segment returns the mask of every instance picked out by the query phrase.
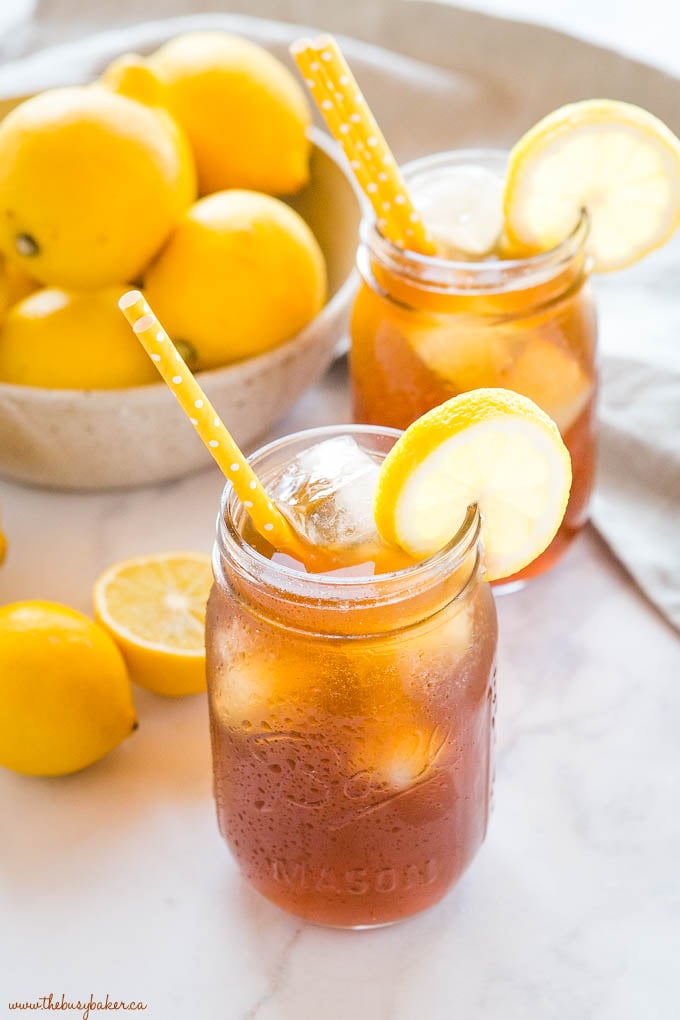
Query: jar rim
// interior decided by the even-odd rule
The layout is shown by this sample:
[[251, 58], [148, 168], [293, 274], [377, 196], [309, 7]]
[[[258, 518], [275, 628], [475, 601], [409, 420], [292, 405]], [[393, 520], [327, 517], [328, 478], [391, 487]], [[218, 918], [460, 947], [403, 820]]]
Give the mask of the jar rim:
[[[470, 293], [529, 288], [535, 281], [531, 278], [543, 279], [556, 276], [577, 256], [584, 250], [590, 230], [590, 220], [586, 208], [582, 209], [577, 222], [569, 234], [552, 248], [523, 257], [493, 260], [457, 260], [438, 255], [429, 255], [402, 248], [384, 236], [379, 228], [371, 207], [365, 207], [359, 229], [361, 243], [389, 270], [412, 279], [425, 287], [429, 286], [458, 293]], [[405, 182], [412, 183], [418, 177], [448, 166], [494, 164], [495, 168], [505, 168], [509, 154], [507, 150], [492, 148], [471, 148], [445, 151], [420, 157], [405, 164], [401, 169]]]
[[[213, 564], [216, 580], [221, 579], [224, 560], [242, 575], [285, 594], [304, 599], [313, 599], [319, 606], [351, 602], [384, 603], [397, 600], [418, 585], [436, 584], [462, 564], [472, 549], [478, 547], [481, 530], [481, 516], [476, 505], [470, 506], [462, 523], [448, 544], [428, 558], [390, 573], [360, 576], [344, 576], [305, 573], [267, 558], [246, 542], [238, 528], [235, 513], [244, 510], [229, 479], [222, 492], [217, 522]], [[344, 435], [357, 436], [385, 436], [396, 439], [403, 433], [399, 430], [383, 426], [343, 424], [302, 430], [274, 440], [255, 451], [248, 459], [256, 470], [267, 458], [299, 443], [301, 450], [317, 441]]]

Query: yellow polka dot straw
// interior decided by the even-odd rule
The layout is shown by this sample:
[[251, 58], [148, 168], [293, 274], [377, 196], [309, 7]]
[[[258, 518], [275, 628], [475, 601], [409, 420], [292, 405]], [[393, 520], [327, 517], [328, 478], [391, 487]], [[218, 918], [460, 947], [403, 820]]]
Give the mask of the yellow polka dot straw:
[[400, 247], [426, 254], [435, 254], [435, 248], [427, 233], [419, 213], [411, 199], [393, 155], [351, 72], [334, 39], [330, 36], [321, 36], [314, 40], [303, 39], [291, 45], [291, 53], [331, 133], [342, 148], [358, 183], [373, 208], [377, 224], [383, 235]]
[[278, 549], [299, 555], [301, 544], [280, 511], [274, 506], [261, 482], [257, 478], [246, 458], [237, 445], [141, 293], [133, 290], [120, 297], [119, 306], [162, 377], [174, 394], [185, 413], [226, 477], [231, 481], [239, 498], [248, 512], [257, 531]]

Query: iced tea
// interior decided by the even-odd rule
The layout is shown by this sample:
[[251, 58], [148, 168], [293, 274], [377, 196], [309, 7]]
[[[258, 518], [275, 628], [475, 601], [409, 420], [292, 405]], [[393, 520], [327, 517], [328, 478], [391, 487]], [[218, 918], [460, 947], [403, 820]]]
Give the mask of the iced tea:
[[325, 925], [358, 928], [392, 923], [435, 904], [461, 875], [478, 850], [486, 833], [492, 777], [496, 614], [480, 561], [478, 512], [473, 507], [455, 539], [437, 555], [419, 564], [381, 544], [372, 519], [372, 496], [378, 465], [399, 434], [395, 430], [350, 427], [315, 430], [279, 441], [255, 455], [256, 469], [292, 520], [317, 546], [324, 540], [341, 565], [326, 574], [311, 573], [255, 536], [228, 485], [218, 523], [214, 586], [208, 609], [207, 651], [216, 802], [220, 829], [247, 880], [270, 900], [293, 914]]
[[[494, 249], [482, 257], [429, 257], [403, 251], [386, 241], [371, 222], [364, 221], [358, 261], [362, 282], [353, 311], [351, 365], [355, 420], [403, 429], [429, 409], [459, 393], [479, 387], [500, 386], [528, 395], [556, 421], [572, 457], [573, 483], [569, 505], [562, 525], [550, 548], [509, 582], [537, 575], [558, 559], [587, 520], [595, 462], [596, 320], [588, 285], [588, 261], [584, 245], [589, 227], [585, 216], [572, 235], [553, 251], [520, 259], [510, 259], [501, 234]], [[418, 161], [405, 174], [413, 193], [426, 192], [430, 182], [451, 167], [480, 166], [502, 178], [506, 157], [503, 153], [474, 151], [439, 155]]]

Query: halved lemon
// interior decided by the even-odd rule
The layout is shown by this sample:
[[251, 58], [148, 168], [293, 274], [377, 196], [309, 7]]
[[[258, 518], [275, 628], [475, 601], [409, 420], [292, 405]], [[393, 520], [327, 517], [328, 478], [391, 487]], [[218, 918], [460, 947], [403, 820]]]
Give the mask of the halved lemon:
[[618, 101], [602, 99], [582, 101], [557, 109], [529, 130], [511, 150], [504, 199], [507, 236], [511, 246], [542, 250], [554, 248], [576, 228], [583, 210], [587, 211], [589, 222], [588, 246], [595, 271], [606, 272], [630, 265], [667, 241], [680, 224], [680, 140], [654, 115], [636, 106]]
[[456, 535], [471, 504], [478, 504], [482, 518], [482, 538], [489, 581], [511, 575], [530, 563], [547, 548], [563, 520], [571, 484], [571, 460], [555, 423], [528, 398], [504, 389], [479, 389], [459, 395], [429, 411], [409, 427], [383, 460], [378, 479], [374, 510], [377, 527], [384, 540], [396, 544], [415, 558], [423, 559], [443, 548]]
[[123, 653], [132, 679], [141, 686], [160, 694], [174, 696], [198, 693], [206, 688], [204, 637], [205, 609], [212, 582], [211, 561], [208, 555], [186, 552], [151, 555], [114, 564], [99, 577], [95, 584], [93, 595], [96, 619], [111, 635]]

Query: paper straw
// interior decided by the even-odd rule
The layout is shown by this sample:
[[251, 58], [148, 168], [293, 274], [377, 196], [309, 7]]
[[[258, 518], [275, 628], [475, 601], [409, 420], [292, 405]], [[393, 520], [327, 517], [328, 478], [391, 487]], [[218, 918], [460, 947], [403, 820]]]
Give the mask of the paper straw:
[[[378, 227], [383, 234], [405, 248], [405, 242], [401, 243], [399, 239], [406, 236], [406, 230], [399, 219], [399, 205], [388, 191], [388, 167], [383, 163], [379, 169], [373, 165], [373, 155], [357, 129], [357, 125], [350, 120], [351, 115], [337, 107], [337, 97], [333, 98], [332, 83], [320, 72], [314, 84], [314, 97], [323, 113], [330, 131], [336, 139], [340, 141], [348, 163], [361, 190], [373, 206]], [[306, 52], [297, 56], [299, 68], [311, 74], [311, 66], [318, 64], [315, 53]], [[348, 124], [352, 126], [347, 131], [343, 130]]]
[[322, 36], [314, 40], [302, 39], [291, 46], [291, 53], [331, 133], [343, 149], [359, 186], [373, 207], [378, 227], [387, 238], [400, 247], [426, 254], [434, 254], [436, 250], [426, 231], [422, 219], [407, 190], [399, 169], [383, 135], [334, 39], [330, 36]]
[[309, 551], [302, 544], [283, 515], [273, 504], [266, 491], [179, 353], [141, 293], [133, 290], [123, 295], [118, 304], [154, 364], [225, 476], [232, 482], [235, 491], [250, 516], [257, 531], [277, 549], [306, 560]]

